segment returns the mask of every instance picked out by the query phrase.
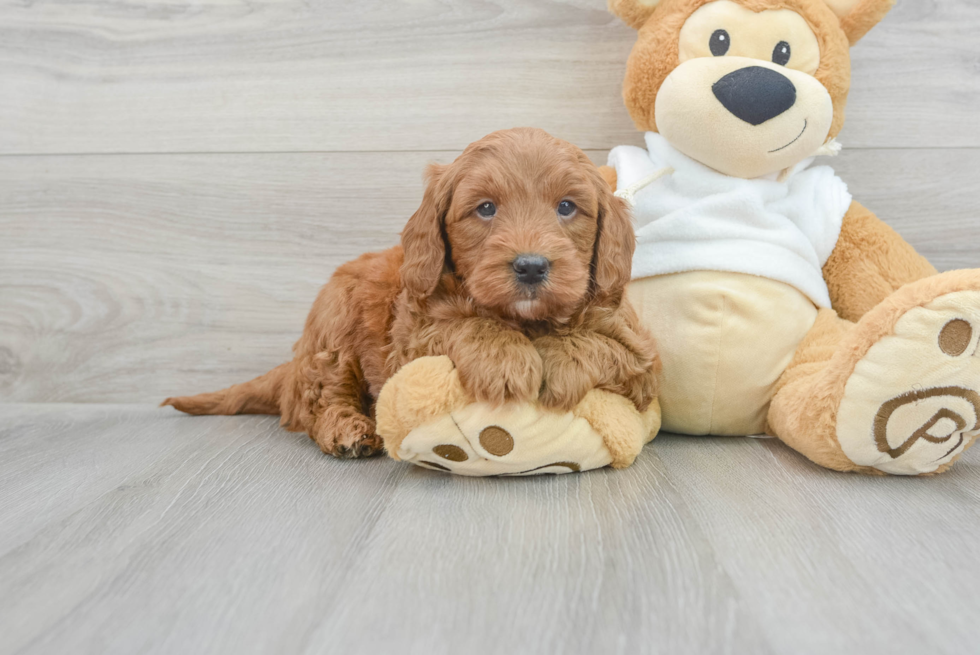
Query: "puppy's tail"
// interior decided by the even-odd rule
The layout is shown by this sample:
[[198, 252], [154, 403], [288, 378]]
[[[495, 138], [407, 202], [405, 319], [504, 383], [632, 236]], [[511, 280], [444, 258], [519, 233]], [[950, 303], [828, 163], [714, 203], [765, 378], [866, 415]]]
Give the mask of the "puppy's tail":
[[185, 413], [196, 415], [219, 414], [227, 415], [238, 414], [267, 414], [276, 415], [280, 414], [280, 400], [284, 386], [292, 366], [292, 362], [287, 362], [250, 381], [232, 386], [222, 390], [190, 396], [166, 398], [160, 406], [172, 406]]

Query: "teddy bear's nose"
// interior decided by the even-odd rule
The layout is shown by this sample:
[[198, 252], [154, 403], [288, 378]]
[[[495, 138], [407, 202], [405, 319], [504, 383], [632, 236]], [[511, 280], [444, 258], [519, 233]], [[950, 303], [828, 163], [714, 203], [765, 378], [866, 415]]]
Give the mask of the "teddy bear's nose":
[[713, 85], [713, 94], [730, 113], [754, 126], [759, 125], [785, 112], [796, 103], [796, 88], [787, 77], [776, 71], [760, 66], [750, 66], [725, 75]]

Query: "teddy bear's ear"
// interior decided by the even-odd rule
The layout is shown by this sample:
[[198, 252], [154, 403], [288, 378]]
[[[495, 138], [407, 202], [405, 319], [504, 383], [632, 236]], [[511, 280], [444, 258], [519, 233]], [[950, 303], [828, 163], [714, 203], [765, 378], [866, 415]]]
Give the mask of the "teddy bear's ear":
[[880, 22], [894, 5], [897, 0], [823, 0], [836, 13], [840, 20], [841, 26], [853, 47], [868, 31]]
[[639, 29], [643, 25], [653, 12], [661, 0], [608, 0], [608, 6], [610, 11], [626, 23], [635, 29]]

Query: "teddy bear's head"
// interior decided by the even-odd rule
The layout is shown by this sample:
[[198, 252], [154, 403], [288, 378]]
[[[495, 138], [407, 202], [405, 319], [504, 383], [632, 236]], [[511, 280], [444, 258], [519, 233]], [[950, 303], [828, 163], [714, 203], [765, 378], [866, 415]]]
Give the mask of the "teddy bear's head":
[[849, 48], [888, 13], [895, 0], [609, 0], [610, 10], [638, 31], [638, 38], [629, 59], [624, 85], [624, 100], [638, 129], [658, 132], [684, 154], [723, 173], [748, 179], [789, 168], [813, 154], [842, 128], [850, 78]]

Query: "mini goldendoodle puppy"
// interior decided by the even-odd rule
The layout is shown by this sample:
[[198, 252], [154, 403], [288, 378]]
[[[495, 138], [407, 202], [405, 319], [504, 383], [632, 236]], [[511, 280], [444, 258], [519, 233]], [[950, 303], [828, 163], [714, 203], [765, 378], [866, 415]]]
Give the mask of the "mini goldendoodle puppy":
[[340, 457], [368, 456], [383, 448], [372, 418], [374, 402], [385, 381], [406, 363], [421, 356], [446, 355], [455, 363], [463, 384], [476, 399], [493, 403], [537, 399], [548, 408], [572, 409], [592, 387], [626, 395], [643, 412], [655, 396], [658, 362], [654, 344], [623, 294], [629, 279], [635, 241], [627, 205], [613, 194], [595, 166], [579, 148], [536, 129], [521, 128], [493, 133], [469, 146], [451, 165], [429, 165], [423, 202], [403, 230], [400, 246], [363, 256], [338, 268], [316, 299], [294, 352], [294, 359], [249, 382], [216, 392], [167, 399], [164, 403], [191, 414], [279, 413], [287, 430], [306, 431], [324, 452]]

